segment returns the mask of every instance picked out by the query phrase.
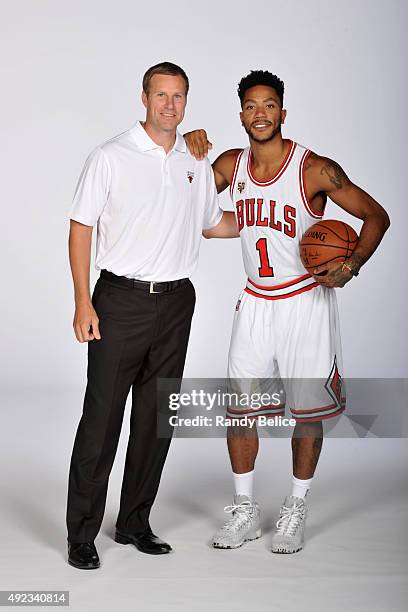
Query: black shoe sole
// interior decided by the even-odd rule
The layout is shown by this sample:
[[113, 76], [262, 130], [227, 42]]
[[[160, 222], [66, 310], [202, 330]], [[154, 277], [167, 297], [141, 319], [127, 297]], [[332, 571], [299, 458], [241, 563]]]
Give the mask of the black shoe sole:
[[271, 550], [272, 553], [275, 554], [294, 554], [302, 550], [304, 548], [302, 547], [301, 547], [297, 549], [292, 551], [288, 551], [281, 549], [275, 551]]
[[116, 542], [124, 545], [132, 543], [132, 541], [125, 537], [117, 533], [115, 535], [114, 541]]
[[96, 569], [100, 568], [100, 563], [97, 565], [89, 566], [85, 566], [79, 565], [69, 559], [68, 560], [68, 564], [69, 564], [73, 567], [78, 568], [76, 569], [89, 570]]
[[174, 551], [170, 550], [156, 551], [147, 551], [141, 548], [131, 539], [127, 537], [120, 534], [116, 533], [114, 539], [114, 541], [120, 544], [126, 545], [128, 544], [132, 544], [141, 552], [146, 554], [155, 555], [168, 554]]

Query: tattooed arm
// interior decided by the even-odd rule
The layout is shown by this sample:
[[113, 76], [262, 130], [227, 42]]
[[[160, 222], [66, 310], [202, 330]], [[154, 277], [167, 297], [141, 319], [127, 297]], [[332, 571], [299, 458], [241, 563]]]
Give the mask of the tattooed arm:
[[[318, 156], [312, 153], [309, 157], [305, 172], [306, 190], [311, 200], [321, 193], [326, 194], [330, 199], [344, 210], [363, 221], [358, 243], [352, 255], [345, 263], [350, 266], [354, 273], [358, 273], [359, 269], [371, 256], [377, 248], [390, 224], [388, 215], [381, 205], [362, 189], [356, 185], [352, 183], [338, 163], [328, 158]], [[330, 261], [327, 265], [320, 266], [313, 271], [318, 281], [328, 287], [343, 287], [354, 275], [340, 263]]]

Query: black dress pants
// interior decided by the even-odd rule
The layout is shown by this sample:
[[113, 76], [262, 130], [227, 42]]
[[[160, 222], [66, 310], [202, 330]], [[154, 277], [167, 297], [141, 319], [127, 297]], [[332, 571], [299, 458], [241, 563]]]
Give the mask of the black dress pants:
[[117, 449], [127, 397], [132, 387], [132, 406], [130, 420], [130, 430], [121, 492], [120, 507], [115, 527], [128, 532], [142, 532], [149, 528], [149, 514], [157, 492], [162, 471], [171, 440], [171, 434], [167, 437], [158, 437], [157, 426], [158, 407], [157, 378], [177, 378], [175, 393], [180, 387], [195, 301], [195, 291], [190, 281], [170, 291], [155, 294], [139, 288], [124, 287], [99, 277], [95, 287], [92, 300], [99, 319], [101, 339], [89, 341], [88, 349], [87, 384], [82, 413], [75, 439], [70, 466], [67, 507], [68, 540], [72, 542], [93, 541], [99, 532], [105, 508], [109, 477]]

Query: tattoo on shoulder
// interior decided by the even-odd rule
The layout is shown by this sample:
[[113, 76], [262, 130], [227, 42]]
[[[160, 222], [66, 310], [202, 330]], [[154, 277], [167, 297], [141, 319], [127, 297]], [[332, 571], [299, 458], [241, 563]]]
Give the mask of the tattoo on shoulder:
[[317, 156], [315, 153], [311, 152], [310, 153], [309, 155], [308, 155], [304, 165], [304, 170], [306, 171], [313, 166], [317, 158]]
[[339, 164], [333, 160], [325, 159], [325, 163], [321, 169], [321, 175], [326, 175], [336, 188], [336, 189], [340, 189], [346, 185], [350, 183], [350, 181], [345, 173]]

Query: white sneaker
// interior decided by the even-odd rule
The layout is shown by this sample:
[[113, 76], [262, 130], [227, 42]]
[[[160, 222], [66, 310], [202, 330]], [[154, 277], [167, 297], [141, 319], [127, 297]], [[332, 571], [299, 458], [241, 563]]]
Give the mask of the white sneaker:
[[274, 553], [294, 553], [300, 551], [304, 545], [304, 534], [308, 509], [305, 500], [301, 498], [293, 496], [287, 496], [283, 504], [280, 509], [280, 516], [276, 524], [276, 530], [272, 538], [272, 544], [271, 551]]
[[212, 546], [216, 548], [229, 549], [237, 548], [243, 545], [246, 541], [255, 540], [261, 536], [260, 519], [260, 510], [257, 503], [252, 501], [245, 495], [234, 496], [234, 504], [224, 507], [224, 511], [233, 515], [231, 517], [221, 529], [217, 531], [212, 540]]

